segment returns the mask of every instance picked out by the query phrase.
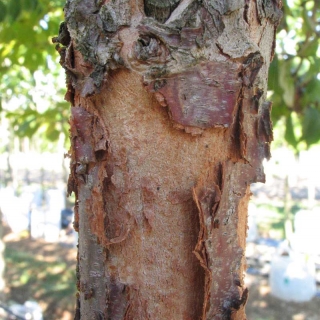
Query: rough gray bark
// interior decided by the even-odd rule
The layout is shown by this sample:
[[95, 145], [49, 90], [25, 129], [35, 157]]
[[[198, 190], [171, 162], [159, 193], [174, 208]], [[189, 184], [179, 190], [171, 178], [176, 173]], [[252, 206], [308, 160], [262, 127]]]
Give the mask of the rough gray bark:
[[76, 319], [245, 319], [245, 305], [248, 294], [243, 282], [245, 242], [247, 225], [247, 205], [250, 195], [250, 183], [264, 180], [262, 160], [270, 157], [269, 144], [272, 139], [272, 128], [270, 120], [271, 102], [266, 101], [267, 72], [273, 55], [276, 27], [281, 17], [280, 0], [218, 0], [170, 0], [166, 1], [142, 0], [109, 0], [103, 1], [69, 0], [65, 8], [66, 22], [61, 26], [59, 36], [54, 40], [61, 55], [61, 63], [66, 70], [68, 90], [65, 98], [71, 102], [71, 171], [68, 190], [77, 194], [75, 227], [79, 232], [78, 279], [79, 300]]

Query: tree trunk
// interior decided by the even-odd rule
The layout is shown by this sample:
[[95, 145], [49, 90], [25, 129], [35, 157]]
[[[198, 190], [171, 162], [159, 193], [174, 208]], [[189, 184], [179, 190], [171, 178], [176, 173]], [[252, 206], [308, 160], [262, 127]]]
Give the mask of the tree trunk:
[[248, 293], [243, 282], [245, 266], [245, 243], [247, 224], [247, 205], [250, 195], [250, 183], [264, 180], [262, 160], [270, 157], [269, 144], [272, 139], [270, 116], [271, 103], [265, 101], [268, 67], [273, 55], [275, 30], [281, 16], [280, 3], [275, 0], [181, 0], [100, 0], [69, 0], [65, 8], [66, 22], [61, 25], [59, 36], [54, 40], [61, 55], [61, 63], [66, 70], [68, 91], [65, 98], [71, 102], [71, 171], [68, 186], [76, 194], [75, 227], [79, 232], [78, 273], [78, 301], [76, 319], [185, 319], [245, 319], [244, 308]]

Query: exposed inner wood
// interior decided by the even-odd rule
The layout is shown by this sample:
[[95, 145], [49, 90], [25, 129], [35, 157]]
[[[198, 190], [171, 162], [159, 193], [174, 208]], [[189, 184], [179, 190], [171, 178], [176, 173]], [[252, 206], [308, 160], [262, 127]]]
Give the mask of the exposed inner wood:
[[[193, 200], [192, 190], [201, 175], [206, 175], [217, 163], [226, 159], [227, 154], [226, 139], [228, 135], [226, 129], [209, 129], [200, 136], [195, 137], [173, 128], [166, 112], [157, 102], [151, 93], [146, 92], [137, 74], [120, 70], [111, 77], [110, 84], [103, 94], [79, 103], [92, 112], [98, 109], [103, 111], [100, 116], [108, 130], [107, 179], [101, 185], [105, 184], [104, 194], [105, 204], [105, 228], [108, 233], [108, 239], [118, 237], [124, 241], [109, 246], [106, 267], [118, 281], [130, 288], [128, 298], [132, 306], [128, 312], [128, 319], [171, 319], [173, 313], [180, 319], [196, 319], [201, 313], [204, 291], [204, 272], [193, 252], [197, 242], [199, 231], [199, 225], [197, 208]], [[104, 234], [98, 233], [99, 242], [107, 241]], [[102, 221], [95, 217], [91, 217], [95, 221]]]

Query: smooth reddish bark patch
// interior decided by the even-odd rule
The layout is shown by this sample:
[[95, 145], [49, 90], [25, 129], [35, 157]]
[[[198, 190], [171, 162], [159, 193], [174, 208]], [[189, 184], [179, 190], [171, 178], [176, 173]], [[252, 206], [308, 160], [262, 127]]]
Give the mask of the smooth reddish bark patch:
[[171, 117], [173, 121], [183, 126], [187, 126], [203, 128], [218, 127], [229, 127], [232, 123], [238, 96], [241, 88], [242, 82], [239, 76], [239, 69], [237, 63], [227, 62], [209, 62], [205, 63], [201, 63], [181, 73], [157, 80], [150, 83], [147, 88], [152, 92], [156, 92], [155, 96], [161, 105], [168, 105]]

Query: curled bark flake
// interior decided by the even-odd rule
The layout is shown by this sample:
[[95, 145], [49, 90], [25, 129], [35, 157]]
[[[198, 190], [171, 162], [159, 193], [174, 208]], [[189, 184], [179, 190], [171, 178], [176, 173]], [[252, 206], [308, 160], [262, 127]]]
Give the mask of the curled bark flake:
[[155, 92], [154, 95], [154, 96], [161, 106], [166, 107], [168, 105], [166, 101], [164, 96], [160, 93], [159, 92]]
[[[230, 161], [226, 161], [223, 166], [216, 168], [215, 172], [220, 172], [219, 177], [214, 178], [212, 174], [200, 181], [197, 185], [194, 191], [194, 199], [199, 210], [200, 226], [200, 230], [199, 237], [195, 252], [206, 272], [206, 277], [205, 296], [203, 314], [201, 319], [233, 319], [227, 316], [242, 314], [241, 305], [242, 301], [240, 293], [242, 291], [241, 282], [242, 275], [239, 266], [242, 262], [243, 256], [243, 249], [238, 242], [237, 235], [239, 209], [241, 199], [246, 196], [247, 184], [248, 176], [246, 172], [252, 170], [249, 164], [243, 164], [239, 163], [235, 164]], [[205, 186], [211, 186], [212, 191], [215, 184], [220, 188], [219, 204], [215, 210], [214, 218], [209, 215], [207, 202], [208, 198]], [[232, 263], [225, 265], [222, 264], [229, 256], [233, 257]], [[222, 287], [226, 289], [222, 292], [218, 290]], [[215, 192], [211, 196], [213, 199]]]
[[77, 187], [74, 175], [75, 171], [74, 168], [76, 167], [73, 168], [71, 164], [70, 168], [71, 168], [70, 172], [71, 171], [68, 179], [67, 186], [67, 196], [69, 196], [74, 192], [76, 191]]
[[244, 89], [248, 87], [252, 96], [252, 103], [250, 106], [250, 113], [256, 114], [258, 110], [259, 100], [264, 92], [258, 88], [252, 89], [252, 87], [263, 64], [263, 58], [259, 52], [249, 55], [243, 63], [241, 74], [243, 85], [243, 87], [238, 97], [237, 103], [237, 107], [234, 119], [232, 126], [232, 135], [233, 143], [230, 150], [232, 157], [235, 161], [239, 161], [241, 159], [246, 162], [248, 161], [247, 152], [248, 135], [244, 127], [244, 109], [247, 107], [243, 105], [243, 101], [246, 90]]
[[218, 205], [221, 199], [221, 193], [220, 188], [217, 184], [213, 183], [211, 187], [203, 189], [204, 190], [199, 190], [199, 193], [197, 197], [199, 203], [201, 207], [201, 212], [204, 214], [205, 218], [211, 217], [215, 215]]
[[59, 64], [66, 70], [66, 77], [67, 91], [64, 98], [68, 101], [74, 106], [74, 78], [75, 80], [74, 74], [75, 72], [74, 67], [73, 44], [72, 46], [71, 38], [69, 33], [65, 22], [62, 22], [60, 26], [59, 33], [58, 37], [52, 38], [52, 42], [57, 44], [55, 48], [58, 52], [60, 56]]
[[208, 255], [207, 250], [205, 244], [205, 240], [206, 242], [208, 236], [207, 233], [207, 227], [205, 221], [205, 216], [203, 212], [198, 198], [196, 189], [193, 189], [193, 198], [197, 206], [199, 215], [200, 227], [197, 243], [193, 252], [199, 261], [205, 272], [204, 296], [203, 309], [203, 314], [201, 319], [206, 319], [206, 314], [209, 302], [210, 302], [210, 289], [212, 282], [212, 273], [211, 273], [208, 259]]
[[77, 163], [76, 170], [76, 174], [80, 175], [87, 174], [87, 164], [83, 164], [79, 163], [78, 165]]
[[[220, 258], [211, 260], [211, 269], [216, 271], [215, 283], [211, 283], [210, 292], [211, 298], [208, 307], [206, 319], [233, 319], [229, 317], [235, 312], [240, 314], [239, 307], [239, 292], [241, 289], [233, 279], [240, 279], [239, 266], [243, 258], [243, 249], [238, 243], [235, 231], [237, 227], [237, 219], [239, 203], [246, 193], [247, 185], [247, 176], [244, 174], [249, 165], [241, 164], [234, 164], [228, 160], [224, 165], [224, 171], [222, 180], [223, 184], [220, 203], [216, 215], [221, 222], [219, 229], [214, 229], [215, 235], [211, 239], [211, 256]], [[231, 265], [222, 265], [229, 255], [233, 257]], [[224, 294], [218, 293], [217, 290], [222, 287], [225, 288]], [[229, 192], [232, 190], [236, 192]]]
[[[91, 228], [98, 237], [101, 244], [107, 246], [122, 242], [127, 238], [134, 222], [134, 219], [130, 210], [130, 197], [127, 197], [128, 191], [130, 187], [130, 178], [126, 171], [125, 163], [119, 170], [120, 163], [116, 164], [116, 161], [108, 151], [108, 156], [92, 169], [91, 177], [92, 189], [92, 199], [86, 203], [88, 212], [92, 212]], [[110, 162], [116, 165], [112, 168]]]
[[107, 277], [107, 319], [117, 320], [121, 320], [125, 319], [125, 315], [127, 314], [127, 310], [129, 306], [129, 287], [125, 284], [121, 282], [114, 276]]
[[67, 79], [67, 90], [65, 95], [64, 98], [66, 101], [70, 102], [70, 103], [73, 107], [75, 104], [74, 97], [75, 97], [74, 93], [74, 89], [70, 82], [68, 80], [68, 75], [66, 75]]
[[269, 101], [264, 101], [259, 108], [258, 119], [258, 126], [257, 130], [258, 138], [260, 142], [263, 145], [264, 149], [264, 157], [268, 160], [269, 160], [271, 156], [270, 149], [270, 144], [273, 139], [272, 123], [271, 118], [271, 113], [272, 103]]
[[[75, 64], [75, 60], [77, 55], [79, 56], [79, 52], [75, 49], [72, 41], [66, 49], [64, 62], [61, 64], [66, 71], [67, 78], [68, 90], [65, 97], [66, 100], [71, 102], [74, 106], [74, 93], [75, 89], [79, 90], [84, 98], [91, 95], [95, 92], [95, 84], [98, 78], [93, 78], [90, 76], [96, 72], [93, 66], [88, 61], [84, 61], [83, 57], [79, 60], [83, 60], [81, 63], [81, 67], [76, 68]], [[101, 68], [100, 66], [100, 71], [102, 71]], [[101, 74], [98, 75], [101, 76]]]
[[92, 145], [92, 141], [91, 130], [92, 126], [93, 116], [82, 107], [73, 107], [71, 110], [72, 116], [70, 121], [72, 137], [72, 141], [74, 146], [75, 154], [75, 159], [78, 164], [87, 164], [95, 161], [95, 157], [94, 152]]
[[[261, 98], [263, 93], [260, 89], [244, 87], [242, 105], [244, 121], [247, 124], [244, 129], [246, 135], [251, 138], [247, 140], [246, 149], [246, 159], [250, 165], [251, 170], [246, 170], [246, 175], [249, 183], [260, 182], [265, 182], [265, 176], [262, 163], [264, 158], [270, 159], [270, 143], [272, 139], [272, 130], [269, 112], [272, 105], [260, 103]], [[249, 128], [248, 123], [248, 117], [254, 122]]]
[[[108, 133], [100, 117], [87, 111], [87, 110], [81, 107], [74, 107], [71, 109], [72, 115], [70, 122], [71, 128], [71, 135], [73, 150], [71, 169], [68, 186], [68, 193], [75, 191], [77, 196], [78, 189], [80, 185], [85, 185], [91, 193], [91, 197], [86, 200], [85, 204], [91, 231], [91, 232], [97, 236], [99, 242], [104, 245], [108, 245], [118, 243], [124, 241], [129, 233], [132, 222], [125, 209], [117, 209], [116, 214], [112, 214], [106, 210], [106, 201], [105, 197], [108, 187], [108, 175], [106, 169], [106, 162], [108, 158]], [[77, 224], [79, 219], [75, 219]]]
[[255, 88], [254, 90], [253, 101], [254, 101], [251, 111], [253, 111], [255, 114], [258, 113], [259, 108], [260, 100], [264, 92], [263, 90], [259, 88]]
[[256, 79], [257, 75], [261, 68], [264, 62], [263, 59], [262, 55], [258, 52], [251, 54], [245, 59], [243, 66], [242, 76], [243, 82], [245, 86], [250, 87], [253, 85], [255, 79]]
[[74, 219], [73, 226], [75, 231], [78, 232], [79, 230], [79, 206], [78, 201], [75, 205], [74, 210]]
[[223, 186], [223, 168], [220, 164], [214, 170], [210, 170], [203, 178], [199, 180], [193, 191], [193, 198], [197, 206], [199, 215], [200, 227], [197, 244], [193, 252], [194, 252], [205, 272], [205, 281], [203, 310], [202, 319], [206, 319], [206, 314], [210, 304], [210, 297], [211, 295], [210, 290], [213, 280], [212, 270], [211, 270], [213, 258], [212, 251], [212, 247], [213, 231], [217, 226], [218, 217], [216, 216], [221, 199], [222, 194], [221, 194]]
[[[108, 187], [108, 175], [106, 169], [106, 162], [108, 158], [107, 148], [108, 132], [104, 126], [101, 118], [96, 115], [90, 113], [82, 107], [72, 107], [72, 117], [70, 121], [71, 127], [72, 142], [74, 153], [69, 182], [70, 186], [68, 192], [77, 191], [80, 184], [85, 184], [92, 194], [86, 201], [85, 206], [88, 213], [91, 232], [96, 235], [100, 243], [106, 245], [114, 244], [124, 241], [129, 233], [132, 222], [127, 211], [119, 208], [116, 214], [111, 214], [106, 211], [106, 202], [105, 197]], [[115, 181], [111, 176], [110, 182]]]
[[98, 160], [104, 160], [103, 155], [106, 155], [106, 152], [108, 145], [107, 146], [108, 140], [108, 133], [102, 122], [101, 118], [97, 117], [95, 117], [92, 128], [93, 130], [94, 149], [96, 158]]
[[240, 298], [238, 294], [232, 296], [224, 301], [221, 309], [222, 313], [222, 320], [227, 320], [234, 319], [234, 317], [233, 316], [237, 313], [241, 313], [238, 311], [243, 311], [244, 313], [244, 308], [246, 304], [248, 298], [248, 294], [249, 294], [248, 288], [245, 288]]
[[259, 108], [259, 112], [258, 117], [259, 117], [258, 128], [258, 134], [261, 141], [264, 141], [269, 143], [273, 140], [273, 136], [272, 125], [271, 116], [272, 102], [268, 101], [264, 101]]
[[59, 29], [59, 33], [57, 37], [53, 37], [52, 40], [53, 43], [58, 43], [66, 47], [67, 46], [70, 44], [71, 39], [70, 34], [67, 28], [67, 26], [65, 22], [62, 22], [60, 25]]
[[80, 300], [79, 293], [77, 293], [76, 302], [76, 308], [75, 313], [74, 320], [81, 320], [81, 315]]
[[97, 116], [90, 113], [85, 109], [81, 107], [72, 107], [71, 112], [72, 116], [70, 120], [71, 130], [70, 128], [71, 134], [72, 142], [74, 146], [75, 154], [75, 160], [77, 164], [76, 173], [81, 174], [87, 171], [86, 165], [92, 162], [96, 162], [98, 157], [100, 161], [102, 156], [99, 152], [100, 151], [106, 152], [107, 148], [108, 133], [106, 129], [103, 125], [101, 119]]
[[230, 151], [231, 159], [236, 162], [242, 160], [246, 161], [247, 147], [247, 142], [248, 138], [247, 134], [244, 129], [244, 117], [243, 104], [244, 86], [243, 86], [237, 98], [237, 106], [234, 117], [232, 125], [230, 130], [233, 143], [231, 144], [229, 149]]
[[96, 235], [99, 241], [102, 245], [107, 246], [122, 242], [126, 239], [131, 229], [133, 223], [133, 219], [125, 209], [118, 205], [112, 209], [107, 206], [107, 196], [112, 196], [111, 189], [116, 189], [115, 198], [119, 195], [119, 199], [117, 203], [122, 201], [121, 189], [115, 188], [110, 185], [112, 178], [110, 179], [105, 168], [106, 166], [106, 160], [103, 160], [93, 167], [90, 172], [87, 185], [90, 185], [91, 193], [91, 198], [87, 199], [86, 204], [86, 209], [89, 214], [89, 219], [91, 232]]

